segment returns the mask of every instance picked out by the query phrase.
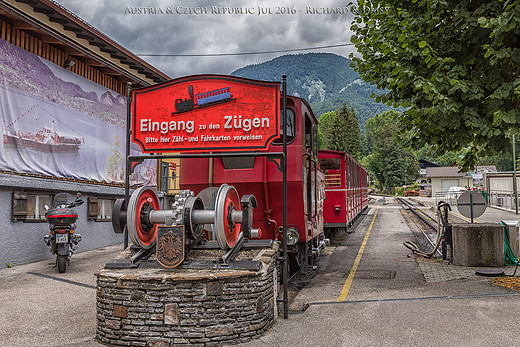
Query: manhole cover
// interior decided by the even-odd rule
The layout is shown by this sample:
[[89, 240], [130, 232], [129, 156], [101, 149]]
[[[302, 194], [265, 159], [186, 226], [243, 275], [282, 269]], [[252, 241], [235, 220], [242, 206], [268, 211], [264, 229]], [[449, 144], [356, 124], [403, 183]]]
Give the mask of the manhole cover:
[[497, 277], [502, 276], [504, 275], [504, 271], [500, 269], [488, 268], [484, 268], [480, 269], [477, 269], [475, 272], [476, 275], [484, 276], [489, 277]]

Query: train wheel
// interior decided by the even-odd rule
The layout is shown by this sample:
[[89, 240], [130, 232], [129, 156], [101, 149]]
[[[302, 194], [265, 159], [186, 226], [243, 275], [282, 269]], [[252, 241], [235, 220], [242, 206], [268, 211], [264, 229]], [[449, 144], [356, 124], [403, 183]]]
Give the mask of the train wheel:
[[216, 210], [215, 215], [215, 222], [214, 222], [217, 241], [221, 249], [228, 249], [234, 246], [237, 242], [240, 231], [240, 225], [233, 220], [233, 211], [241, 209], [240, 201], [238, 193], [234, 187], [224, 184], [219, 189], [217, 195], [215, 207]]
[[159, 210], [159, 205], [158, 198], [154, 190], [149, 187], [139, 187], [132, 195], [129, 200], [127, 215], [127, 227], [130, 238], [135, 245], [144, 249], [151, 249], [155, 244], [157, 226], [150, 222], [148, 216], [150, 211], [155, 210]]

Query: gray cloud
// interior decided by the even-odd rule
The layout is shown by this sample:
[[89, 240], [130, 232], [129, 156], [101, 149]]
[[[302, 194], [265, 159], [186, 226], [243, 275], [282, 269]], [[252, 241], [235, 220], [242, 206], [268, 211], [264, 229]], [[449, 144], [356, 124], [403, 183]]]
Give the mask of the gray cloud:
[[[345, 14], [322, 13], [330, 9], [347, 7], [348, 1], [328, 0], [321, 0], [318, 6], [316, 1], [310, 0], [299, 1], [297, 5], [291, 0], [253, 0], [249, 1], [231, 0], [134, 0], [117, 1], [97, 0], [55, 0], [63, 6], [135, 54], [200, 54], [237, 53], [294, 49], [348, 43], [351, 35], [349, 29], [353, 16], [350, 12]], [[286, 53], [226, 56], [216, 57], [141, 57], [145, 60], [173, 78], [189, 74], [210, 73], [228, 74], [240, 67], [265, 61]], [[320, 50], [347, 56], [356, 49], [352, 46]], [[208, 14], [177, 14], [177, 9], [184, 10], [191, 7], [194, 12], [199, 8], [208, 10]], [[250, 11], [254, 14], [228, 14], [227, 11], [238, 11]], [[270, 10], [270, 14], [259, 15], [260, 9]], [[159, 8], [163, 14], [151, 14], [147, 6], [157, 13]], [[221, 11], [221, 14], [212, 14], [212, 10]], [[139, 12], [139, 8], [142, 14], [131, 14], [128, 12]], [[276, 14], [277, 11], [294, 12]], [[170, 9], [174, 13], [167, 13]]]

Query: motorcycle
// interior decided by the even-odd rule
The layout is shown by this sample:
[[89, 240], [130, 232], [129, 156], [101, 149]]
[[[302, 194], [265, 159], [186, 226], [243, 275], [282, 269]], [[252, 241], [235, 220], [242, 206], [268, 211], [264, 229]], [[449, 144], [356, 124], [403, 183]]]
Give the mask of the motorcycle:
[[44, 242], [51, 248], [51, 252], [56, 255], [56, 264], [59, 273], [65, 272], [67, 267], [70, 263], [70, 258], [81, 239], [81, 235], [75, 232], [76, 227], [75, 223], [78, 219], [78, 215], [74, 208], [81, 205], [84, 201], [80, 199], [81, 194], [78, 193], [75, 201], [69, 202], [73, 199], [69, 193], [57, 193], [53, 200], [52, 209], [46, 205], [44, 206], [46, 211], [45, 216], [51, 233], [44, 236]]

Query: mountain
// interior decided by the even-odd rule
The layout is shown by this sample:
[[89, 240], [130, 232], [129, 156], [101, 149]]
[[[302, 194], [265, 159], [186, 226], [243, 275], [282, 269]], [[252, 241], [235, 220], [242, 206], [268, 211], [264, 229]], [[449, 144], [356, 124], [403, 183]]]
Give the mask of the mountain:
[[0, 40], [0, 82], [9, 81], [9, 86], [80, 112], [119, 126], [124, 127], [126, 120], [126, 98], [121, 95], [114, 97], [108, 90], [102, 97], [101, 101], [95, 91], [85, 91], [81, 85], [94, 83], [78, 75], [74, 82], [65, 81], [55, 75], [51, 69], [44, 63], [44, 59], [26, 51], [4, 40]]
[[126, 98], [122, 97], [118, 94], [119, 95], [115, 96], [109, 91], [107, 91], [101, 96], [100, 101], [100, 103], [112, 106], [126, 106]]
[[362, 130], [367, 120], [377, 114], [394, 108], [378, 103], [370, 97], [372, 93], [381, 94], [380, 90], [362, 80], [357, 72], [349, 66], [351, 60], [335, 54], [325, 53], [306, 53], [308, 54], [284, 55], [262, 63], [251, 65], [238, 69], [231, 74], [235, 76], [260, 80], [280, 81], [283, 73], [287, 74], [287, 86], [288, 94], [302, 97], [308, 101], [317, 117], [324, 113], [336, 110], [346, 102], [348, 106], [354, 108]]

